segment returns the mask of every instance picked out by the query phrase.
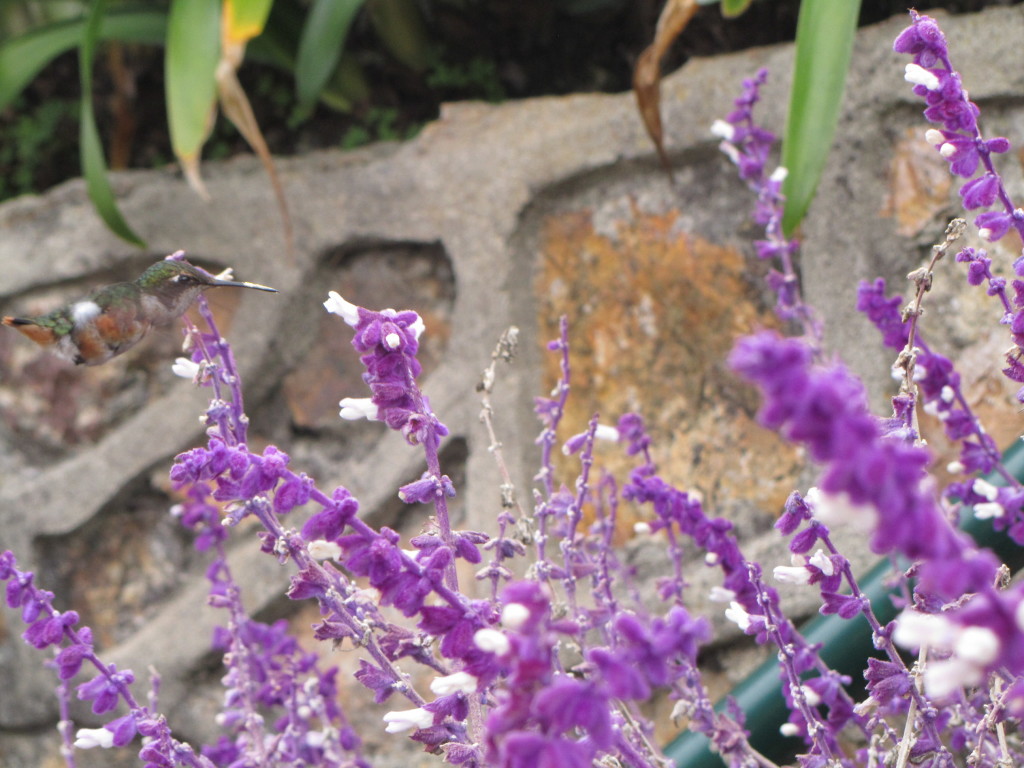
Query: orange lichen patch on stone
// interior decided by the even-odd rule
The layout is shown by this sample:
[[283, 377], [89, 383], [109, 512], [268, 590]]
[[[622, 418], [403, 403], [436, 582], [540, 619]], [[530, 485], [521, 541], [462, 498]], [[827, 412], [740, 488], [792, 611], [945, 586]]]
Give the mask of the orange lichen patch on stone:
[[947, 163], [925, 139], [919, 129], [907, 128], [903, 139], [894, 144], [888, 177], [888, 190], [881, 212], [882, 216], [896, 219], [898, 234], [908, 237], [915, 237], [927, 228], [932, 220], [948, 208], [952, 179], [949, 173]]
[[[583, 431], [593, 412], [600, 411], [602, 423], [612, 424], [627, 410], [642, 414], [654, 439], [654, 453], [664, 475], [688, 490], [699, 490], [712, 506], [720, 493], [736, 494], [770, 514], [777, 513], [790, 490], [798, 466], [793, 449], [754, 423], [757, 395], [728, 370], [725, 360], [737, 336], [757, 328], [775, 325], [774, 316], [761, 305], [756, 283], [740, 253], [681, 230], [679, 211], [651, 215], [633, 208], [631, 215], [616, 223], [613, 235], [597, 232], [590, 211], [567, 212], [547, 219], [542, 232], [542, 255], [537, 284], [542, 343], [557, 337], [559, 316], [566, 314], [570, 321], [572, 391], [560, 438]], [[617, 447], [598, 450], [598, 460], [621, 475], [631, 464]], [[558, 377], [558, 359], [545, 352], [545, 384], [551, 388]], [[579, 463], [573, 458], [558, 468], [570, 488]], [[621, 531], [634, 521], [624, 519]]]

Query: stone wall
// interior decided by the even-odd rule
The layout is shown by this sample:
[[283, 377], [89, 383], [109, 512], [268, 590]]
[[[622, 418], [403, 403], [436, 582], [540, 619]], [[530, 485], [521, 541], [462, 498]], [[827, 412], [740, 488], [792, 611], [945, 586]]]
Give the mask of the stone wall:
[[[346, 327], [319, 306], [330, 288], [368, 307], [414, 308], [427, 319], [425, 391], [452, 434], [445, 445], [446, 471], [459, 481], [458, 527], [488, 530], [499, 507], [498, 477], [478, 415], [477, 381], [501, 332], [513, 322], [522, 329], [520, 355], [513, 366], [500, 368], [494, 401], [500, 435], [524, 500], [536, 463], [531, 398], [552, 386], [552, 369], [542, 350], [560, 313], [570, 314], [577, 375], [573, 432], [599, 407], [610, 422], [626, 409], [637, 409], [651, 422], [666, 475], [703, 493], [710, 509], [735, 519], [751, 551], [771, 564], [786, 558], [769, 527], [789, 491], [814, 479], [795, 452], [755, 426], [756, 399], [725, 370], [721, 359], [737, 334], [773, 322], [751, 252], [750, 198], [707, 130], [712, 120], [728, 111], [741, 79], [765, 65], [773, 74], [759, 113], [762, 122], [781, 133], [793, 48], [783, 46], [690, 63], [663, 84], [664, 120], [676, 184], [661, 173], [630, 95], [574, 95], [498, 105], [452, 104], [413, 141], [350, 152], [325, 152], [277, 161], [295, 222], [296, 252], [286, 255], [271, 189], [254, 158], [205, 166], [210, 203], [193, 196], [174, 169], [117, 174], [112, 178], [125, 215], [150, 246], [144, 255], [118, 241], [96, 220], [81, 181], [0, 205], [0, 314], [43, 312], [104, 282], [134, 278], [149, 262], [180, 248], [206, 266], [233, 266], [239, 278], [275, 285], [279, 295], [210, 293], [241, 365], [254, 444], [276, 443], [324, 487], [348, 486], [371, 518], [416, 533], [423, 513], [397, 503], [395, 489], [421, 472], [418, 454], [376, 424], [341, 423], [335, 416], [339, 397], [364, 395]], [[6, 330], [0, 334], [0, 541], [95, 627], [102, 656], [141, 675], [153, 663], [163, 676], [161, 706], [184, 738], [209, 739], [219, 674], [211, 661], [208, 638], [218, 616], [204, 605], [203, 562], [166, 512], [174, 500], [166, 478], [173, 455], [199, 443], [205, 394], [168, 372], [180, 335], [159, 331], [125, 356], [96, 369], [71, 369]], [[833, 153], [805, 227], [802, 268], [807, 296], [825, 315], [831, 349], [866, 377], [875, 403], [884, 410], [890, 362], [853, 308], [856, 280], [884, 274], [896, 290], [940, 235], [958, 200], [940, 159], [922, 146], [925, 127], [890, 43], [906, 20], [901, 17], [859, 33]], [[988, 134], [1024, 139], [1024, 70], [1012, 68], [1024, 30], [1020, 7], [942, 21]], [[1011, 414], [1014, 407], [997, 371], [1007, 339], [982, 291], [968, 289], [955, 265], [942, 266], [924, 325], [936, 345], [971, 361], [968, 390], [982, 414]], [[52, 675], [20, 641], [19, 619], [0, 612], [0, 765], [18, 768], [58, 764]], [[252, 607], [262, 618], [289, 615], [301, 632], [315, 617], [282, 604], [289, 571], [259, 552], [251, 531], [239, 530], [231, 555]], [[716, 652], [729, 661], [714, 685], [722, 692], [757, 661], [727, 630]], [[657, 544], [633, 542], [633, 555], [647, 572], [657, 573], [662, 556]], [[707, 611], [707, 577], [696, 563], [692, 575], [695, 604]], [[1002, 163], [1017, 199], [1022, 191], [1019, 154]], [[366, 706], [358, 689], [346, 692], [379, 735], [379, 711]], [[115, 765], [113, 755], [83, 754], [79, 766]], [[1017, 436], [1015, 423], [1003, 417], [997, 436], [1004, 445]], [[812, 611], [812, 595], [789, 594], [795, 610]], [[999, 253], [1004, 273], [1016, 254]]]

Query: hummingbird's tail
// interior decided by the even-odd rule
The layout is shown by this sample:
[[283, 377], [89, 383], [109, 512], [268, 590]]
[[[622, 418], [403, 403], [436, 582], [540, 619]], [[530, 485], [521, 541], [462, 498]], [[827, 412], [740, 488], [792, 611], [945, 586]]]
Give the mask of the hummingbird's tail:
[[47, 346], [55, 343], [56, 339], [53, 329], [40, 325], [32, 319], [9, 316], [5, 316], [0, 319], [2, 325], [14, 328], [33, 341], [43, 346]]

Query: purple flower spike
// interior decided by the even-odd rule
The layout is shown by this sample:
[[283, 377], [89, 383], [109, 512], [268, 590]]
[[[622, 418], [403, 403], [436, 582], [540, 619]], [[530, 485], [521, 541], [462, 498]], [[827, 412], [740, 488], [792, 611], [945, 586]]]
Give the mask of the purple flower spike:
[[[885, 439], [867, 410], [863, 390], [858, 381], [841, 366], [818, 370], [810, 365], [810, 353], [801, 342], [764, 332], [740, 340], [729, 359], [734, 368], [761, 388], [765, 399], [759, 416], [763, 424], [776, 429], [788, 439], [805, 444], [812, 458], [826, 465], [820, 486], [829, 496], [815, 509], [815, 517], [824, 521], [847, 519], [860, 507], [874, 512], [856, 514], [874, 529], [870, 547], [877, 553], [897, 551], [913, 559], [934, 558], [938, 574], [964, 554], [965, 543], [950, 527], [934, 499], [922, 487], [921, 480], [931, 457], [925, 449]], [[791, 551], [806, 552], [813, 546], [813, 528], [808, 528], [791, 542]], [[856, 606], [835, 595], [828, 604], [829, 612], [855, 612]], [[944, 591], [952, 586], [942, 579], [934, 579], [930, 584], [952, 599], [963, 593]], [[936, 365], [926, 369], [936, 376], [942, 367]], [[927, 393], [930, 385], [926, 379], [919, 383]], [[931, 384], [941, 392], [945, 385]]]
[[873, 282], [861, 281], [858, 286], [856, 309], [867, 316], [883, 335], [883, 341], [886, 347], [897, 350], [903, 349], [906, 344], [909, 333], [909, 322], [903, 320], [900, 312], [902, 298], [898, 296], [887, 298], [885, 294], [885, 279], [878, 277]]
[[372, 392], [371, 403], [360, 403], [349, 397], [341, 402], [343, 418], [356, 418], [361, 415], [385, 422], [391, 428], [402, 433], [410, 444], [429, 446], [429, 450], [435, 450], [441, 438], [449, 431], [433, 414], [425, 397], [420, 391], [415, 381], [423, 369], [416, 356], [419, 349], [418, 340], [425, 327], [416, 312], [387, 309], [377, 312], [354, 306], [332, 291], [324, 305], [329, 311], [342, 317], [355, 331], [352, 345], [362, 354], [361, 361], [367, 369], [362, 378]]

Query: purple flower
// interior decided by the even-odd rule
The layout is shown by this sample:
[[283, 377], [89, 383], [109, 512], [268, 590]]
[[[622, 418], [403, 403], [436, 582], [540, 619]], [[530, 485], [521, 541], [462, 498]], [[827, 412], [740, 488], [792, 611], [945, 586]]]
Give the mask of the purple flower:
[[299, 475], [288, 474], [283, 482], [274, 495], [273, 503], [274, 511], [279, 514], [284, 514], [296, 507], [305, 505], [310, 499], [313, 486], [312, 480], [304, 474]]
[[581, 681], [567, 676], [560, 676], [539, 692], [533, 703], [533, 714], [547, 730], [563, 734], [572, 732], [577, 729], [585, 731], [596, 747], [603, 750], [611, 746], [614, 736], [608, 708], [609, 704], [606, 694], [594, 683]]
[[203, 746], [201, 751], [202, 755], [208, 758], [217, 766], [231, 766], [241, 755], [241, 751], [237, 745], [225, 736], [221, 735], [216, 744]]
[[379, 703], [386, 701], [394, 691], [395, 679], [376, 666], [361, 658], [359, 670], [353, 674], [364, 686], [374, 692], [374, 702]]
[[837, 614], [844, 619], [850, 619], [857, 615], [865, 610], [866, 606], [860, 598], [849, 595], [844, 595], [822, 590], [823, 606], [818, 610], [822, 615]]
[[339, 486], [332, 494], [332, 504], [320, 512], [312, 516], [302, 528], [302, 536], [307, 542], [319, 539], [334, 540], [341, 536], [345, 527], [358, 511], [359, 505], [357, 500], [343, 487]]
[[591, 768], [596, 751], [590, 743], [562, 737], [550, 737], [537, 733], [525, 731], [509, 733], [488, 757], [488, 762], [496, 768]]
[[884, 345], [892, 349], [901, 350], [906, 346], [909, 330], [909, 323], [902, 318], [900, 311], [902, 300], [901, 296], [885, 297], [885, 279], [878, 277], [873, 282], [861, 281], [858, 286], [856, 309], [867, 316], [883, 335]]
[[425, 569], [423, 574], [414, 573], [409, 571], [403, 571], [381, 588], [381, 605], [392, 605], [408, 617], [413, 616], [419, 612], [423, 606], [425, 600], [435, 586], [443, 582], [443, 564], [440, 568], [436, 567]]
[[803, 498], [798, 492], [793, 491], [787, 499], [783, 513], [776, 522], [774, 526], [782, 535], [790, 535], [795, 532], [797, 528], [812, 517], [811, 512]]
[[435, 724], [438, 724], [448, 716], [457, 721], [462, 721], [467, 718], [469, 709], [469, 702], [465, 693], [455, 693], [439, 697], [423, 707], [426, 710], [435, 714]]
[[609, 648], [600, 647], [589, 650], [586, 657], [600, 672], [601, 679], [608, 687], [611, 694], [617, 698], [644, 701], [651, 696], [651, 687], [643, 675], [636, 674], [635, 670], [626, 657]]
[[442, 487], [441, 478], [425, 473], [421, 479], [405, 485], [400, 488], [398, 493], [400, 500], [407, 504], [432, 502], [442, 495]]
[[56, 658], [58, 673], [61, 680], [68, 680], [74, 677], [80, 670], [83, 661], [93, 653], [92, 640], [92, 631], [87, 627], [83, 627], [76, 632], [77, 641], [61, 649]]
[[987, 279], [992, 278], [991, 269], [991, 260], [985, 251], [976, 251], [973, 248], [967, 247], [958, 252], [955, 258], [958, 263], [968, 263], [968, 283], [973, 286], [978, 286]]
[[103, 726], [113, 734], [113, 746], [122, 747], [130, 743], [138, 732], [136, 716], [133, 712], [105, 724], [107, 725]]
[[868, 689], [875, 700], [882, 704], [886, 704], [895, 698], [902, 698], [910, 692], [913, 684], [909, 674], [904, 666], [891, 662], [869, 657], [867, 661], [868, 667], [864, 674]]
[[314, 597], [319, 598], [323, 597], [331, 586], [321, 570], [317, 568], [309, 567], [292, 576], [291, 585], [286, 594], [291, 600], [300, 600]]
[[14, 554], [9, 550], [5, 550], [0, 555], [0, 581], [6, 581], [12, 577], [16, 572], [16, 560]]
[[78, 686], [77, 695], [80, 700], [93, 702], [92, 710], [96, 715], [112, 710], [117, 704], [120, 694], [120, 688], [131, 684], [134, 680], [134, 674], [129, 670], [118, 672], [115, 665], [110, 665], [105, 672], [99, 674], [91, 680]]
[[346, 553], [345, 566], [355, 575], [368, 577], [371, 586], [379, 588], [398, 575], [402, 565], [401, 553], [397, 546], [399, 539], [398, 533], [384, 526], [378, 535], [363, 533], [355, 533], [338, 538], [337, 542]]
[[998, 177], [992, 173], [985, 174], [964, 184], [961, 188], [959, 193], [962, 199], [962, 204], [966, 210], [989, 207], [995, 203], [1000, 189], [1000, 182]]
[[978, 215], [975, 219], [975, 224], [979, 230], [979, 234], [985, 239], [991, 242], [998, 241], [1006, 234], [1016, 218], [1014, 214], [1003, 211], [991, 211]]
[[39, 619], [29, 626], [22, 636], [30, 644], [39, 649], [45, 648], [51, 645], [58, 644], [62, 641], [66, 629], [70, 629], [78, 622], [79, 616], [75, 611], [69, 611], [64, 613], [54, 612], [48, 617]]
[[643, 420], [637, 413], [626, 413], [618, 420], [617, 427], [621, 439], [627, 443], [627, 455], [633, 456], [648, 450], [651, 440], [645, 430]]
[[896, 39], [893, 46], [894, 52], [913, 54], [915, 63], [923, 67], [931, 67], [947, 56], [948, 50], [944, 35], [933, 19], [912, 12], [911, 16], [913, 21], [912, 25], [904, 30]]

